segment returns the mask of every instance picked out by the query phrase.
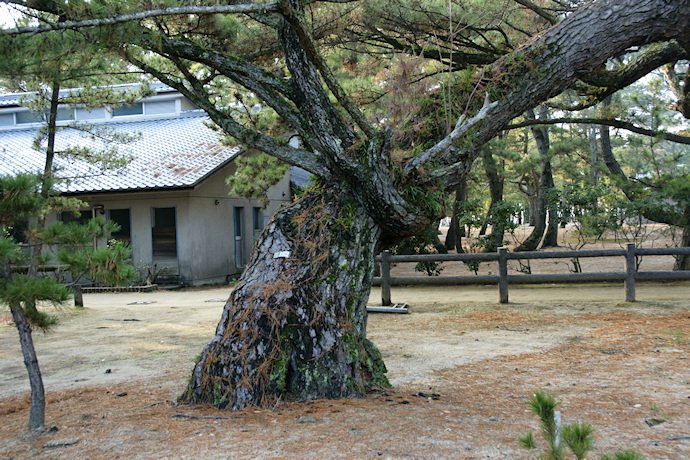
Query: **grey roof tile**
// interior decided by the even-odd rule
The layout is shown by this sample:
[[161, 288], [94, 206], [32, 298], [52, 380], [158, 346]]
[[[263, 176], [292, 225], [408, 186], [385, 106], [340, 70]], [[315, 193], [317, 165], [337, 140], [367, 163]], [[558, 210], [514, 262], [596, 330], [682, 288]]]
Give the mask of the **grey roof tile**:
[[[208, 177], [211, 173], [236, 157], [241, 151], [241, 147], [228, 147], [221, 144], [219, 134], [206, 126], [208, 118], [202, 114], [195, 113], [191, 115], [160, 119], [112, 123], [106, 124], [121, 133], [132, 134], [141, 133], [140, 138], [130, 143], [117, 145], [118, 155], [132, 156], [132, 160], [120, 171], [102, 171], [98, 168], [85, 162], [64, 158], [56, 158], [55, 165], [58, 177], [69, 178], [68, 182], [57, 187], [60, 192], [93, 192], [192, 187]], [[46, 154], [33, 150], [32, 144], [37, 129], [0, 131], [0, 176], [24, 172], [40, 172], [43, 168]], [[59, 130], [56, 139], [56, 148], [59, 152], [69, 146], [87, 146], [95, 150], [110, 147], [100, 140], [93, 140], [89, 136], [72, 129]]]
[[[22, 101], [22, 98], [30, 98], [34, 93], [6, 93], [4, 94], [0, 94], [0, 107], [19, 106]], [[153, 82], [149, 84], [152, 91], [156, 94], [175, 92], [176, 90], [159, 82]], [[115, 90], [136, 90], [140, 85], [136, 83], [129, 83], [127, 84], [112, 85], [111, 87]], [[68, 95], [70, 93], [81, 91], [81, 88], [66, 88], [59, 91], [61, 97]]]

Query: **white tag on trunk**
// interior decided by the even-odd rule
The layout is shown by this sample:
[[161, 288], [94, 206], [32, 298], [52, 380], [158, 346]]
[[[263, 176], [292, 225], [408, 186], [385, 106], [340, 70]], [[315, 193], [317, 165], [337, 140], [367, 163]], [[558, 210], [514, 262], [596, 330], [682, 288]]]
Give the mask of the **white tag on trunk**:
[[282, 258], [286, 258], [290, 257], [291, 253], [290, 251], [278, 251], [280, 252], [275, 252], [273, 258], [275, 259]]

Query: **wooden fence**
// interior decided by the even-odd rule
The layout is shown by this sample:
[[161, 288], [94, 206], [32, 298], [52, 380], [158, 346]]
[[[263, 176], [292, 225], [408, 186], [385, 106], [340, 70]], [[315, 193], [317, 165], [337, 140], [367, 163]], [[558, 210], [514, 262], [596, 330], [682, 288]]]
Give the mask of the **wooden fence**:
[[[456, 285], [479, 284], [499, 284], [499, 303], [508, 303], [508, 284], [536, 284], [564, 282], [625, 281], [625, 300], [631, 302], [635, 302], [635, 280], [690, 280], [690, 271], [649, 271], [645, 272], [636, 270], [636, 256], [681, 255], [690, 255], [690, 247], [668, 248], [636, 248], [634, 243], [628, 243], [626, 249], [615, 249], [538, 252], [540, 251], [509, 252], [507, 248], [499, 248], [497, 253], [464, 254], [400, 255], [391, 255], [389, 251], [385, 251], [375, 259], [381, 263], [381, 276], [373, 279], [374, 284], [380, 284], [382, 289], [382, 304], [386, 306], [391, 305], [391, 285]], [[591, 257], [625, 257], [625, 272], [568, 273], [556, 274], [524, 274], [508, 275], [508, 260], [558, 259], [588, 258]], [[447, 262], [449, 261], [469, 262], [474, 261], [498, 261], [498, 275], [407, 277], [391, 277], [391, 263], [412, 262]]]

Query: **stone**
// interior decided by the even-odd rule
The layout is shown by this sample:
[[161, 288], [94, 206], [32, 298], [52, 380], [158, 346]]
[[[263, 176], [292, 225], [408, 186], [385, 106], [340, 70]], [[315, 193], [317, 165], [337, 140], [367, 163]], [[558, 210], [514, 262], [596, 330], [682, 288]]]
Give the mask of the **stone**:
[[58, 448], [73, 445], [79, 442], [79, 438], [64, 438], [66, 439], [56, 440], [52, 440], [45, 443], [43, 447], [46, 448]]
[[297, 421], [299, 422], [297, 423], [316, 423], [317, 421], [315, 418], [311, 417], [304, 416], [300, 416]]
[[667, 420], [659, 418], [647, 418], [649, 419], [645, 419], [645, 422], [648, 426], [653, 427], [667, 422]]

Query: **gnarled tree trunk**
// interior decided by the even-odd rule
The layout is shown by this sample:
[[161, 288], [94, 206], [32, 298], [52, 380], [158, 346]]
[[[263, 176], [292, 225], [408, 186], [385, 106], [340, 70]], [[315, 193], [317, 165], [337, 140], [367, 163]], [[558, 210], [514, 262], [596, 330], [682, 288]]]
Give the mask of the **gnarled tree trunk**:
[[340, 190], [331, 189], [311, 193], [278, 213], [264, 230], [246, 270], [225, 306], [215, 337], [203, 350], [183, 399], [187, 401], [237, 409], [274, 402], [282, 397], [294, 399], [334, 398], [363, 395], [369, 388], [387, 386], [386, 370], [377, 348], [366, 337], [366, 304], [373, 274], [375, 252], [381, 231], [379, 227], [352, 198]]

